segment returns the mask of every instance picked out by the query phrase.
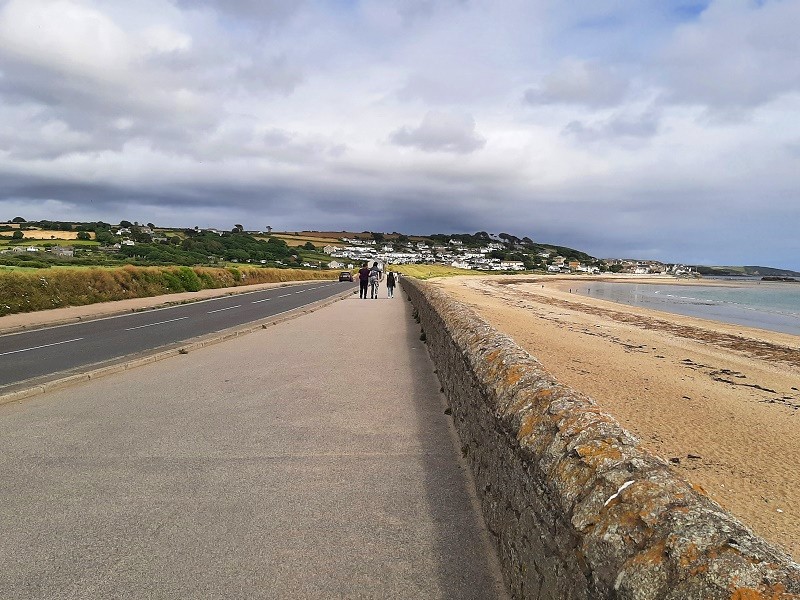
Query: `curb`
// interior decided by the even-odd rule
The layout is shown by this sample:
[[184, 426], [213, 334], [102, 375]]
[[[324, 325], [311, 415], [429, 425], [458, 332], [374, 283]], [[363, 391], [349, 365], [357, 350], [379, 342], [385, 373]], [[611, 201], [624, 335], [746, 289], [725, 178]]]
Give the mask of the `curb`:
[[[261, 330], [321, 309], [353, 295], [353, 291], [340, 294], [257, 321], [252, 322], [241, 328], [226, 330], [204, 337], [189, 339], [182, 343], [177, 343], [175, 347], [128, 360], [122, 359], [119, 363], [102, 366], [89, 366], [87, 371], [61, 377], [26, 388], [6, 393], [0, 393], [0, 406], [14, 402], [19, 402], [49, 392], [66, 388], [78, 384], [143, 366], [229, 340]], [[124, 311], [117, 314], [125, 314], [130, 311]]]

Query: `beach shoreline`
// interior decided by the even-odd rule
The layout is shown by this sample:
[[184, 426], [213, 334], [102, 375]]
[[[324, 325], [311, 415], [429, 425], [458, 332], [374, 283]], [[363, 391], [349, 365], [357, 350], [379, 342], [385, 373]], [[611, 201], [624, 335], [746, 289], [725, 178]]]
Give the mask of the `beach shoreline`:
[[[641, 440], [642, 447], [667, 461], [676, 472], [698, 486], [757, 533], [783, 548], [796, 559], [800, 559], [800, 412], [800, 336], [728, 324], [612, 302], [570, 292], [570, 288], [596, 281], [709, 285], [709, 280], [688, 280], [665, 277], [520, 276], [516, 277], [452, 277], [428, 281], [474, 309], [498, 330], [507, 334], [545, 366], [560, 382], [587, 395]], [[726, 281], [714, 280], [713, 285], [732, 285]]]

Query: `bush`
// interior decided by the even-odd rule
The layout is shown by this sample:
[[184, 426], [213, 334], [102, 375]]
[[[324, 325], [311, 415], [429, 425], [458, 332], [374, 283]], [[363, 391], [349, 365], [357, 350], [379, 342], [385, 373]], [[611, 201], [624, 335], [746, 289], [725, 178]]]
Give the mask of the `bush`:
[[85, 305], [100, 302], [153, 296], [175, 292], [220, 288], [246, 284], [308, 280], [332, 279], [331, 272], [291, 269], [257, 268], [240, 270], [235, 268], [228, 269], [204, 267], [138, 267], [129, 265], [123, 268], [109, 269], [96, 268], [87, 270], [73, 269], [43, 269], [38, 272], [0, 272], [0, 315], [13, 314], [60, 307]]

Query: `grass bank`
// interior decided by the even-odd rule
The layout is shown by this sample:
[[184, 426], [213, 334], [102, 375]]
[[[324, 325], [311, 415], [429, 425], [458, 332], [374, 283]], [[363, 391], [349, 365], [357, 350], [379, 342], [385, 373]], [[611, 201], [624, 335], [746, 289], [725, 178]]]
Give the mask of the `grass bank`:
[[335, 278], [338, 272], [289, 269], [249, 268], [167, 267], [139, 267], [127, 266], [113, 269], [40, 269], [34, 272], [0, 272], [0, 316], [70, 306], [77, 306], [109, 301], [148, 297], [172, 293], [267, 283], [309, 280], [327, 280]]
[[405, 265], [389, 265], [386, 269], [399, 272], [404, 275], [414, 277], [418, 279], [424, 280], [436, 277], [442, 277], [464, 275], [484, 276], [490, 274], [490, 272], [456, 268], [444, 265], [430, 264], [407, 264]]

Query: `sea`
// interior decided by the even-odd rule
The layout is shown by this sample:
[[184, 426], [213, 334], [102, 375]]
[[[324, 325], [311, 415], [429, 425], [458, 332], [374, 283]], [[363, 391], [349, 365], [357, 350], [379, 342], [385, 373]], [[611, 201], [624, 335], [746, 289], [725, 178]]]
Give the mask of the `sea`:
[[783, 282], [763, 281], [759, 278], [707, 278], [709, 282], [724, 280], [726, 285], [703, 285], [702, 281], [691, 285], [684, 285], [665, 283], [638, 283], [586, 281], [571, 290], [576, 293], [610, 301], [731, 324], [757, 328], [796, 335], [800, 335], [800, 282]]

